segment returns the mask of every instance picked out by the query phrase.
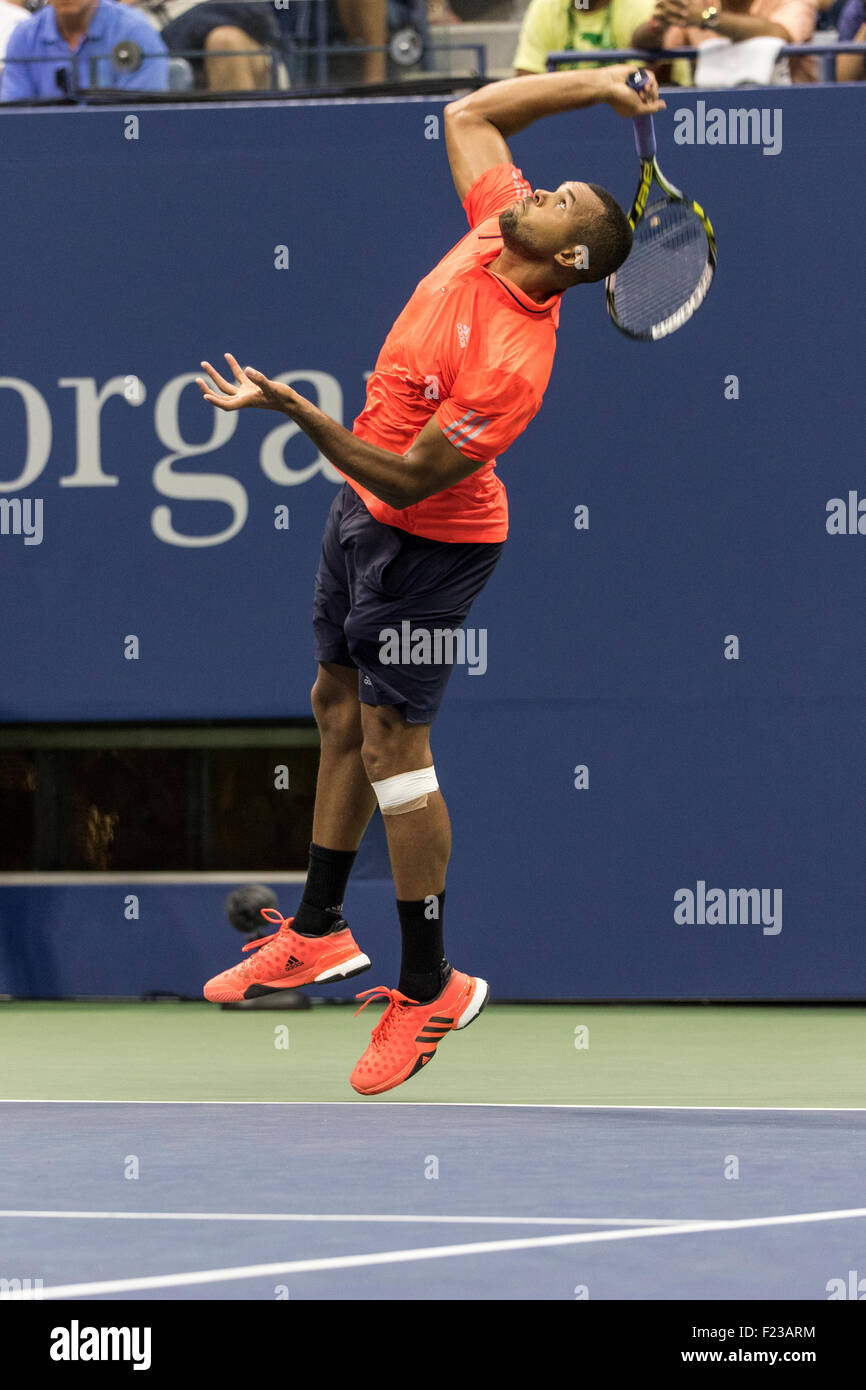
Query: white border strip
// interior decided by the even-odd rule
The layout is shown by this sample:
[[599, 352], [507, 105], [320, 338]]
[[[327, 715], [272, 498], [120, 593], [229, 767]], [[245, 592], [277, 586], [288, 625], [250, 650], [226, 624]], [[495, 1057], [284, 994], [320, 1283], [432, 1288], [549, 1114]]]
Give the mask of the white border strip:
[[[719, 1232], [862, 1218], [866, 1217], [866, 1208], [756, 1218], [698, 1222], [683, 1225], [641, 1227], [630, 1230], [598, 1231], [540, 1237], [419, 1248], [193, 1271], [179, 1273], [51, 1286], [40, 1290], [40, 1299], [67, 1299], [127, 1292], [221, 1283], [248, 1279], [404, 1263], [460, 1256], [471, 1256], [623, 1240]], [[32, 1292], [21, 1290], [4, 1296], [14, 1301], [34, 1300]]]
[[467, 75], [461, 77], [441, 73], [442, 77], [452, 76], [453, 85], [450, 91], [426, 94], [359, 97], [326, 97], [304, 98], [302, 92], [292, 96], [287, 88], [285, 96], [266, 99], [260, 101], [172, 102], [137, 103], [133, 101], [107, 105], [79, 105], [72, 107], [36, 106], [26, 108], [8, 107], [8, 115], [92, 115], [101, 112], [120, 113], [160, 111], [215, 111], [224, 112], [235, 108], [248, 110], [260, 108], [294, 109], [300, 107], [311, 107], [347, 105], [360, 106], [379, 104], [447, 102], [474, 89], [466, 84], [475, 81]]
[[508, 1225], [546, 1225], [567, 1226], [571, 1225], [622, 1226], [681, 1225], [692, 1224], [689, 1218], [554, 1217], [470, 1215], [357, 1214], [257, 1213], [163, 1212], [126, 1212], [102, 1211], [0, 1209], [0, 1219], [51, 1219], [161, 1221], [345, 1223]]
[[223, 884], [244, 885], [280, 883], [305, 884], [307, 876], [306, 872], [297, 871], [275, 872], [266, 870], [258, 871], [241, 870], [212, 872], [124, 871], [96, 872], [86, 871], [0, 872], [0, 887], [24, 887], [103, 886], [129, 883], [194, 885]]
[[767, 1113], [817, 1113], [866, 1114], [866, 1107], [848, 1106], [763, 1106], [649, 1105], [573, 1103], [447, 1102], [377, 1101], [373, 1099], [361, 1101], [278, 1100], [220, 1100], [51, 1098], [45, 1099], [0, 1097], [0, 1105], [89, 1105], [240, 1106], [339, 1106], [415, 1108], [487, 1108], [524, 1109], [522, 1108], [613, 1111], [722, 1112]]

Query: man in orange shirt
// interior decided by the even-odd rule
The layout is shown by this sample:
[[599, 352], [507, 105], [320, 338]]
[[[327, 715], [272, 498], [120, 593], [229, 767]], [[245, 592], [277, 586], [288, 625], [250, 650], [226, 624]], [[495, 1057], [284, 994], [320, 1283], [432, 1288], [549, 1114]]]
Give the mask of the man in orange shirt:
[[[496, 456], [516, 439], [539, 410], [553, 363], [561, 295], [572, 286], [599, 281], [622, 265], [633, 239], [627, 219], [610, 194], [594, 184], [566, 181], [553, 191], [533, 190], [512, 162], [506, 139], [541, 117], [605, 102], [624, 118], [662, 110], [654, 78], [638, 96], [627, 84], [628, 66], [525, 77], [494, 83], [444, 108], [450, 166], [471, 230], [420, 283], [388, 335], [368, 384], [366, 405], [350, 433], [293, 390], [226, 356], [234, 381], [228, 381], [204, 361], [211, 382], [198, 378], [205, 400], [226, 411], [255, 406], [287, 413], [348, 480], [331, 505], [316, 582], [314, 620], [318, 673], [311, 697], [322, 744], [308, 873], [302, 902], [293, 920], [273, 915], [280, 928], [250, 959], [207, 982], [206, 998], [226, 1002], [360, 973], [370, 966], [342, 916], [343, 896], [357, 848], [377, 803], [384, 817], [404, 949], [398, 988], [367, 991], [388, 1004], [350, 1081], [360, 1094], [375, 1094], [400, 1084], [428, 1063], [444, 1033], [471, 1023], [488, 999], [486, 982], [451, 968], [444, 954], [442, 917], [452, 833], [430, 750], [430, 730], [451, 670], [450, 660], [431, 660], [433, 634], [458, 631], [498, 560], [508, 527], [505, 490], [495, 472]], [[387, 632], [409, 635], [396, 660], [383, 646]]]

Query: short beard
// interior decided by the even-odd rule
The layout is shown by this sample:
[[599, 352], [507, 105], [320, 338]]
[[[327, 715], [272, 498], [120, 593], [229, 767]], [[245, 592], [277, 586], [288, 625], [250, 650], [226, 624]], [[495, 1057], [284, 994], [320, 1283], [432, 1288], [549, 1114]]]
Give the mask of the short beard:
[[544, 254], [540, 254], [531, 237], [520, 225], [520, 212], [519, 205], [515, 203], [507, 208], [500, 214], [499, 221], [500, 230], [505, 247], [510, 251], [528, 260], [537, 261], [545, 261], [549, 258]]
[[518, 222], [518, 205], [515, 204], [508, 207], [500, 214], [499, 221], [500, 230], [504, 240], [507, 244], [512, 238]]

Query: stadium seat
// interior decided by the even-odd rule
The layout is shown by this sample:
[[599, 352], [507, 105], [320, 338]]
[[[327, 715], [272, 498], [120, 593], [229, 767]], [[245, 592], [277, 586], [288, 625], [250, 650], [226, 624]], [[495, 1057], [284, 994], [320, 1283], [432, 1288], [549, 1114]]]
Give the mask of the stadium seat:
[[187, 91], [192, 89], [194, 81], [193, 70], [189, 62], [184, 57], [170, 57], [169, 62], [169, 81], [168, 85], [170, 91]]

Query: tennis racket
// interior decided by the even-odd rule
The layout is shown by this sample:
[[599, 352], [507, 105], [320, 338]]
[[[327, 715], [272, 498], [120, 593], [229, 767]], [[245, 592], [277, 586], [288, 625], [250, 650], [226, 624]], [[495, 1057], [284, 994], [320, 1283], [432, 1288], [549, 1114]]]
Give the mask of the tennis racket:
[[[635, 235], [631, 251], [623, 265], [606, 279], [607, 310], [615, 326], [632, 339], [659, 341], [684, 325], [702, 304], [712, 284], [717, 258], [714, 230], [702, 207], [671, 184], [661, 172], [656, 156], [656, 141], [652, 114], [634, 118], [635, 144], [640, 161], [640, 181], [628, 219]], [[643, 68], [631, 74], [626, 82], [639, 92], [649, 79]], [[647, 203], [654, 181], [662, 195]]]

